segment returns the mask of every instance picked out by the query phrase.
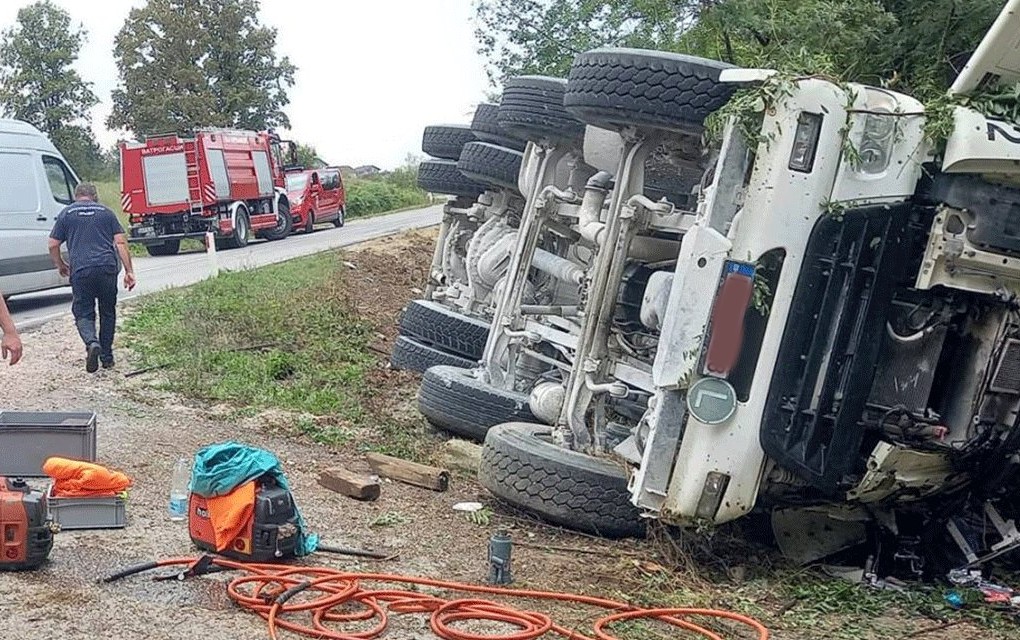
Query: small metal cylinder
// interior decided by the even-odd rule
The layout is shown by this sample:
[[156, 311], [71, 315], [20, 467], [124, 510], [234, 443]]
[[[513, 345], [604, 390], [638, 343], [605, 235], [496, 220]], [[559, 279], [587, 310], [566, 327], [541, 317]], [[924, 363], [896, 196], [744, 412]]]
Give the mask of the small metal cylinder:
[[511, 564], [512, 543], [507, 531], [499, 530], [490, 539], [488, 552], [489, 570], [488, 583], [496, 585], [504, 585], [512, 583]]

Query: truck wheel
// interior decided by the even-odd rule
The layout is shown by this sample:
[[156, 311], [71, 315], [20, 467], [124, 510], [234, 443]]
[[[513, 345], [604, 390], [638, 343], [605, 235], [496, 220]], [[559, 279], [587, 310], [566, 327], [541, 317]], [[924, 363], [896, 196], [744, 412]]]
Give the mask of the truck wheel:
[[345, 207], [341, 206], [338, 212], [337, 217], [333, 220], [333, 224], [336, 228], [340, 228], [344, 226], [345, 222]]
[[585, 52], [575, 58], [570, 71], [564, 101], [565, 109], [584, 122], [597, 126], [616, 129], [631, 126], [695, 133], [702, 131], [704, 119], [727, 102], [735, 90], [734, 86], [718, 82], [721, 71], [733, 66], [718, 61], [666, 52], [619, 48], [605, 48]]
[[482, 103], [477, 107], [472, 121], [471, 128], [477, 138], [481, 141], [487, 142], [518, 151], [523, 151], [527, 141], [513, 134], [500, 126], [498, 119], [499, 105]]
[[495, 426], [489, 430], [484, 443], [478, 477], [481, 484], [499, 499], [511, 505], [532, 513], [554, 524], [583, 532], [610, 538], [643, 537], [646, 527], [636, 507], [631, 504], [628, 488], [628, 475], [624, 467], [608, 459], [593, 457], [557, 446], [551, 441], [551, 428], [544, 425], [517, 422]]
[[460, 314], [430, 300], [415, 300], [410, 302], [401, 315], [399, 323], [400, 334], [414, 338], [418, 341], [465, 358], [473, 362], [479, 361], [482, 357], [489, 334], [489, 324], [481, 320]]
[[428, 192], [458, 196], [466, 196], [474, 199], [488, 188], [483, 184], [469, 179], [459, 172], [457, 162], [452, 160], [426, 160], [419, 164], [417, 183], [420, 187]]
[[281, 200], [277, 214], [277, 225], [272, 229], [262, 232], [262, 236], [269, 241], [274, 241], [283, 239], [290, 235], [293, 229], [293, 220], [290, 213], [289, 203]]
[[545, 139], [578, 143], [583, 139], [585, 125], [563, 108], [563, 99], [567, 84], [564, 79], [541, 76], [520, 76], [509, 79], [504, 88], [498, 111], [498, 122], [501, 127], [517, 136], [536, 141]]
[[391, 368], [422, 373], [431, 367], [443, 365], [461, 368], [471, 368], [477, 363], [458, 356], [424, 344], [406, 336], [400, 336], [395, 343], [391, 355]]
[[419, 410], [431, 424], [441, 430], [477, 441], [482, 441], [490, 427], [506, 422], [535, 420], [528, 406], [528, 394], [500, 389], [486, 383], [473, 376], [468, 369], [448, 366], [438, 366], [428, 369], [424, 374], [418, 396]]
[[519, 188], [517, 184], [523, 158], [523, 154], [518, 151], [486, 142], [474, 142], [466, 144], [457, 165], [458, 169], [469, 179], [487, 183], [519, 192]]
[[247, 209], [244, 207], [239, 207], [235, 219], [234, 229], [232, 234], [218, 243], [218, 248], [233, 249], [242, 248], [248, 245], [248, 237], [250, 226]]
[[179, 251], [180, 245], [180, 239], [173, 239], [167, 240], [162, 244], [158, 245], [146, 245], [145, 247], [148, 254], [155, 257], [176, 255]]
[[459, 159], [461, 151], [464, 145], [477, 139], [470, 126], [466, 125], [432, 125], [424, 128], [422, 143], [422, 151], [435, 158], [454, 160]]

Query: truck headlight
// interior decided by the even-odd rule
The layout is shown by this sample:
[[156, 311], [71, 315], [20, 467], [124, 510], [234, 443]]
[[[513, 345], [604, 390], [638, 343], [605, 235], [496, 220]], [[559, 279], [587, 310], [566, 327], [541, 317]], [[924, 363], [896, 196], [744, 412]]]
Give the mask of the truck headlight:
[[695, 514], [698, 518], [711, 521], [714, 520], [728, 486], [730, 476], [726, 474], [714, 471], [707, 474], [703, 489], [697, 505]]
[[895, 120], [896, 116], [884, 108], [876, 107], [866, 115], [864, 127], [859, 149], [860, 157], [860, 170], [867, 174], [877, 174], [883, 172], [889, 165], [894, 138], [896, 124]]
[[788, 167], [792, 170], [808, 174], [812, 171], [818, 145], [823, 118], [821, 114], [802, 112], [799, 117]]

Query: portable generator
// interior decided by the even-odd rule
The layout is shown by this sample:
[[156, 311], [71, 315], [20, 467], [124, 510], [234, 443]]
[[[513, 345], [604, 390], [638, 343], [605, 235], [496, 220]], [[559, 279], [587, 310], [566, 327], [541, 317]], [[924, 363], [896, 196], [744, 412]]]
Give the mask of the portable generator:
[[45, 562], [52, 548], [54, 531], [48, 519], [47, 497], [45, 493], [33, 490], [21, 479], [11, 479], [0, 477], [0, 570], [23, 570], [36, 568]]
[[208, 499], [192, 492], [189, 498], [188, 524], [190, 537], [196, 546], [203, 550], [213, 552], [235, 560], [260, 563], [278, 560], [295, 556], [300, 532], [298, 512], [291, 492], [279, 486], [268, 474], [256, 480], [254, 507], [240, 534], [229, 543], [225, 549], [217, 549], [215, 532], [208, 508]]

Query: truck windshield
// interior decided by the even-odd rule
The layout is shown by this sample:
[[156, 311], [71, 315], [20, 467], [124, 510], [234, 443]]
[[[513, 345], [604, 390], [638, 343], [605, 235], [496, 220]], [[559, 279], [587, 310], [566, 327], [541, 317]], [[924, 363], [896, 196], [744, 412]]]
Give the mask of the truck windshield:
[[288, 191], [300, 191], [304, 189], [308, 181], [308, 175], [304, 174], [291, 174], [286, 177], [286, 186]]

